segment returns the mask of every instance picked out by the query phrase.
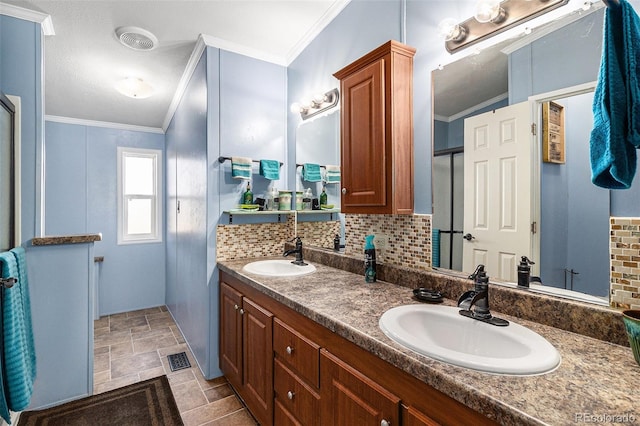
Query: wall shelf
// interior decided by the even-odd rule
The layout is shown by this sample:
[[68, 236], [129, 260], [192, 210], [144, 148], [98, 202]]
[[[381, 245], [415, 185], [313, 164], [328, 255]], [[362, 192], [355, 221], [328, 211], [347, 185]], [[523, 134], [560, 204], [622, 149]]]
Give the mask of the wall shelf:
[[237, 215], [244, 216], [271, 216], [278, 215], [278, 223], [282, 222], [282, 216], [293, 214], [308, 215], [315, 215], [330, 214], [330, 220], [334, 220], [334, 216], [341, 212], [339, 209], [323, 210], [285, 210], [263, 211], [257, 211], [238, 209], [234, 209], [232, 210], [226, 210], [222, 213], [229, 216], [229, 224], [233, 224], [233, 216]]

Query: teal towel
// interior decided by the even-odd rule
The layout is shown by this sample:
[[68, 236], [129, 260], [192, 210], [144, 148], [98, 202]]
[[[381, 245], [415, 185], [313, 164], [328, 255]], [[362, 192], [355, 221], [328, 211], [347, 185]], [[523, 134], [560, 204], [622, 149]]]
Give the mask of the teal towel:
[[260, 175], [270, 180], [280, 180], [280, 165], [279, 161], [273, 160], [266, 160], [262, 159], [264, 160], [260, 160]]
[[607, 7], [605, 12], [603, 49], [593, 107], [594, 125], [590, 140], [590, 159], [593, 183], [598, 186], [610, 189], [626, 189], [630, 187], [636, 172], [637, 159], [636, 146], [640, 146], [640, 106], [638, 102], [640, 95], [640, 87], [638, 83], [638, 61], [637, 56], [640, 52], [640, 28], [638, 16], [626, 0], [620, 0], [619, 6]]
[[[0, 416], [10, 425], [10, 416], [5, 382], [6, 382], [4, 357], [0, 355]], [[18, 275], [18, 271], [15, 256], [9, 252], [0, 253], [0, 276], [3, 278], [16, 278]], [[0, 304], [0, 331], [4, 328], [2, 317], [3, 308]], [[0, 354], [4, 354], [4, 344], [3, 339], [0, 339]]]
[[328, 184], [339, 183], [341, 178], [340, 173], [340, 166], [338, 165], [326, 165], [325, 168], [326, 173], [325, 174], [325, 182]]
[[310, 182], [321, 182], [322, 178], [319, 164], [308, 163], [303, 164], [303, 180]]
[[[19, 247], [8, 253], [2, 253], [0, 259], [3, 265], [3, 276], [7, 274], [18, 279], [17, 283], [11, 288], [3, 288], [2, 308], [3, 330], [3, 351], [5, 391], [9, 409], [13, 411], [20, 411], [28, 407], [33, 391], [33, 385], [36, 374], [36, 364], [35, 349], [31, 319], [29, 292], [24, 249]], [[14, 257], [12, 263], [10, 256]]]
[[238, 179], [250, 179], [252, 170], [252, 159], [245, 157], [232, 157], [232, 177]]

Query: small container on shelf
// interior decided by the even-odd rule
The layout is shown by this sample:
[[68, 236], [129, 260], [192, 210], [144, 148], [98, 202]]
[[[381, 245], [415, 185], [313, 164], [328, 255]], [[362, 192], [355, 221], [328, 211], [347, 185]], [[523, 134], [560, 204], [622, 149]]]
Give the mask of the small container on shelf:
[[286, 191], [279, 191], [279, 210], [290, 210], [291, 208], [292, 195], [292, 191], [288, 191], [284, 190]]

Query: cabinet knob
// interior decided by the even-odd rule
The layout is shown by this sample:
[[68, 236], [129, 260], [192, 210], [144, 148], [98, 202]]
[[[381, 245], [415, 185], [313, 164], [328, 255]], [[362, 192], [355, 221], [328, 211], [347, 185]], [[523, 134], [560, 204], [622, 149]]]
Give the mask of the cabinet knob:
[[294, 350], [291, 346], [287, 346], [286, 349], [287, 354], [291, 355]]
[[347, 194], [347, 189], [346, 188], [342, 188], [342, 194]]
[[240, 311], [239, 311], [242, 316], [245, 312], [244, 309], [240, 309]]
[[384, 419], [381, 422], [381, 426], [390, 426], [391, 424], [390, 422]]
[[239, 307], [236, 303], [234, 306], [235, 311], [236, 310], [240, 309], [239, 308]]
[[288, 391], [287, 394], [287, 398], [290, 400], [292, 400], [295, 394], [294, 392], [290, 391]]

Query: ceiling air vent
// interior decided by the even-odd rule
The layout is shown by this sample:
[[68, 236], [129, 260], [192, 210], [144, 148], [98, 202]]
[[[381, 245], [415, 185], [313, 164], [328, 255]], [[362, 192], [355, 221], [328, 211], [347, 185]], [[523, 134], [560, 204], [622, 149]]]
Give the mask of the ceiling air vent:
[[150, 32], [141, 28], [130, 26], [125, 27], [120, 27], [116, 29], [116, 35], [122, 44], [132, 49], [142, 51], [146, 51], [154, 49], [157, 45], [158, 39]]

